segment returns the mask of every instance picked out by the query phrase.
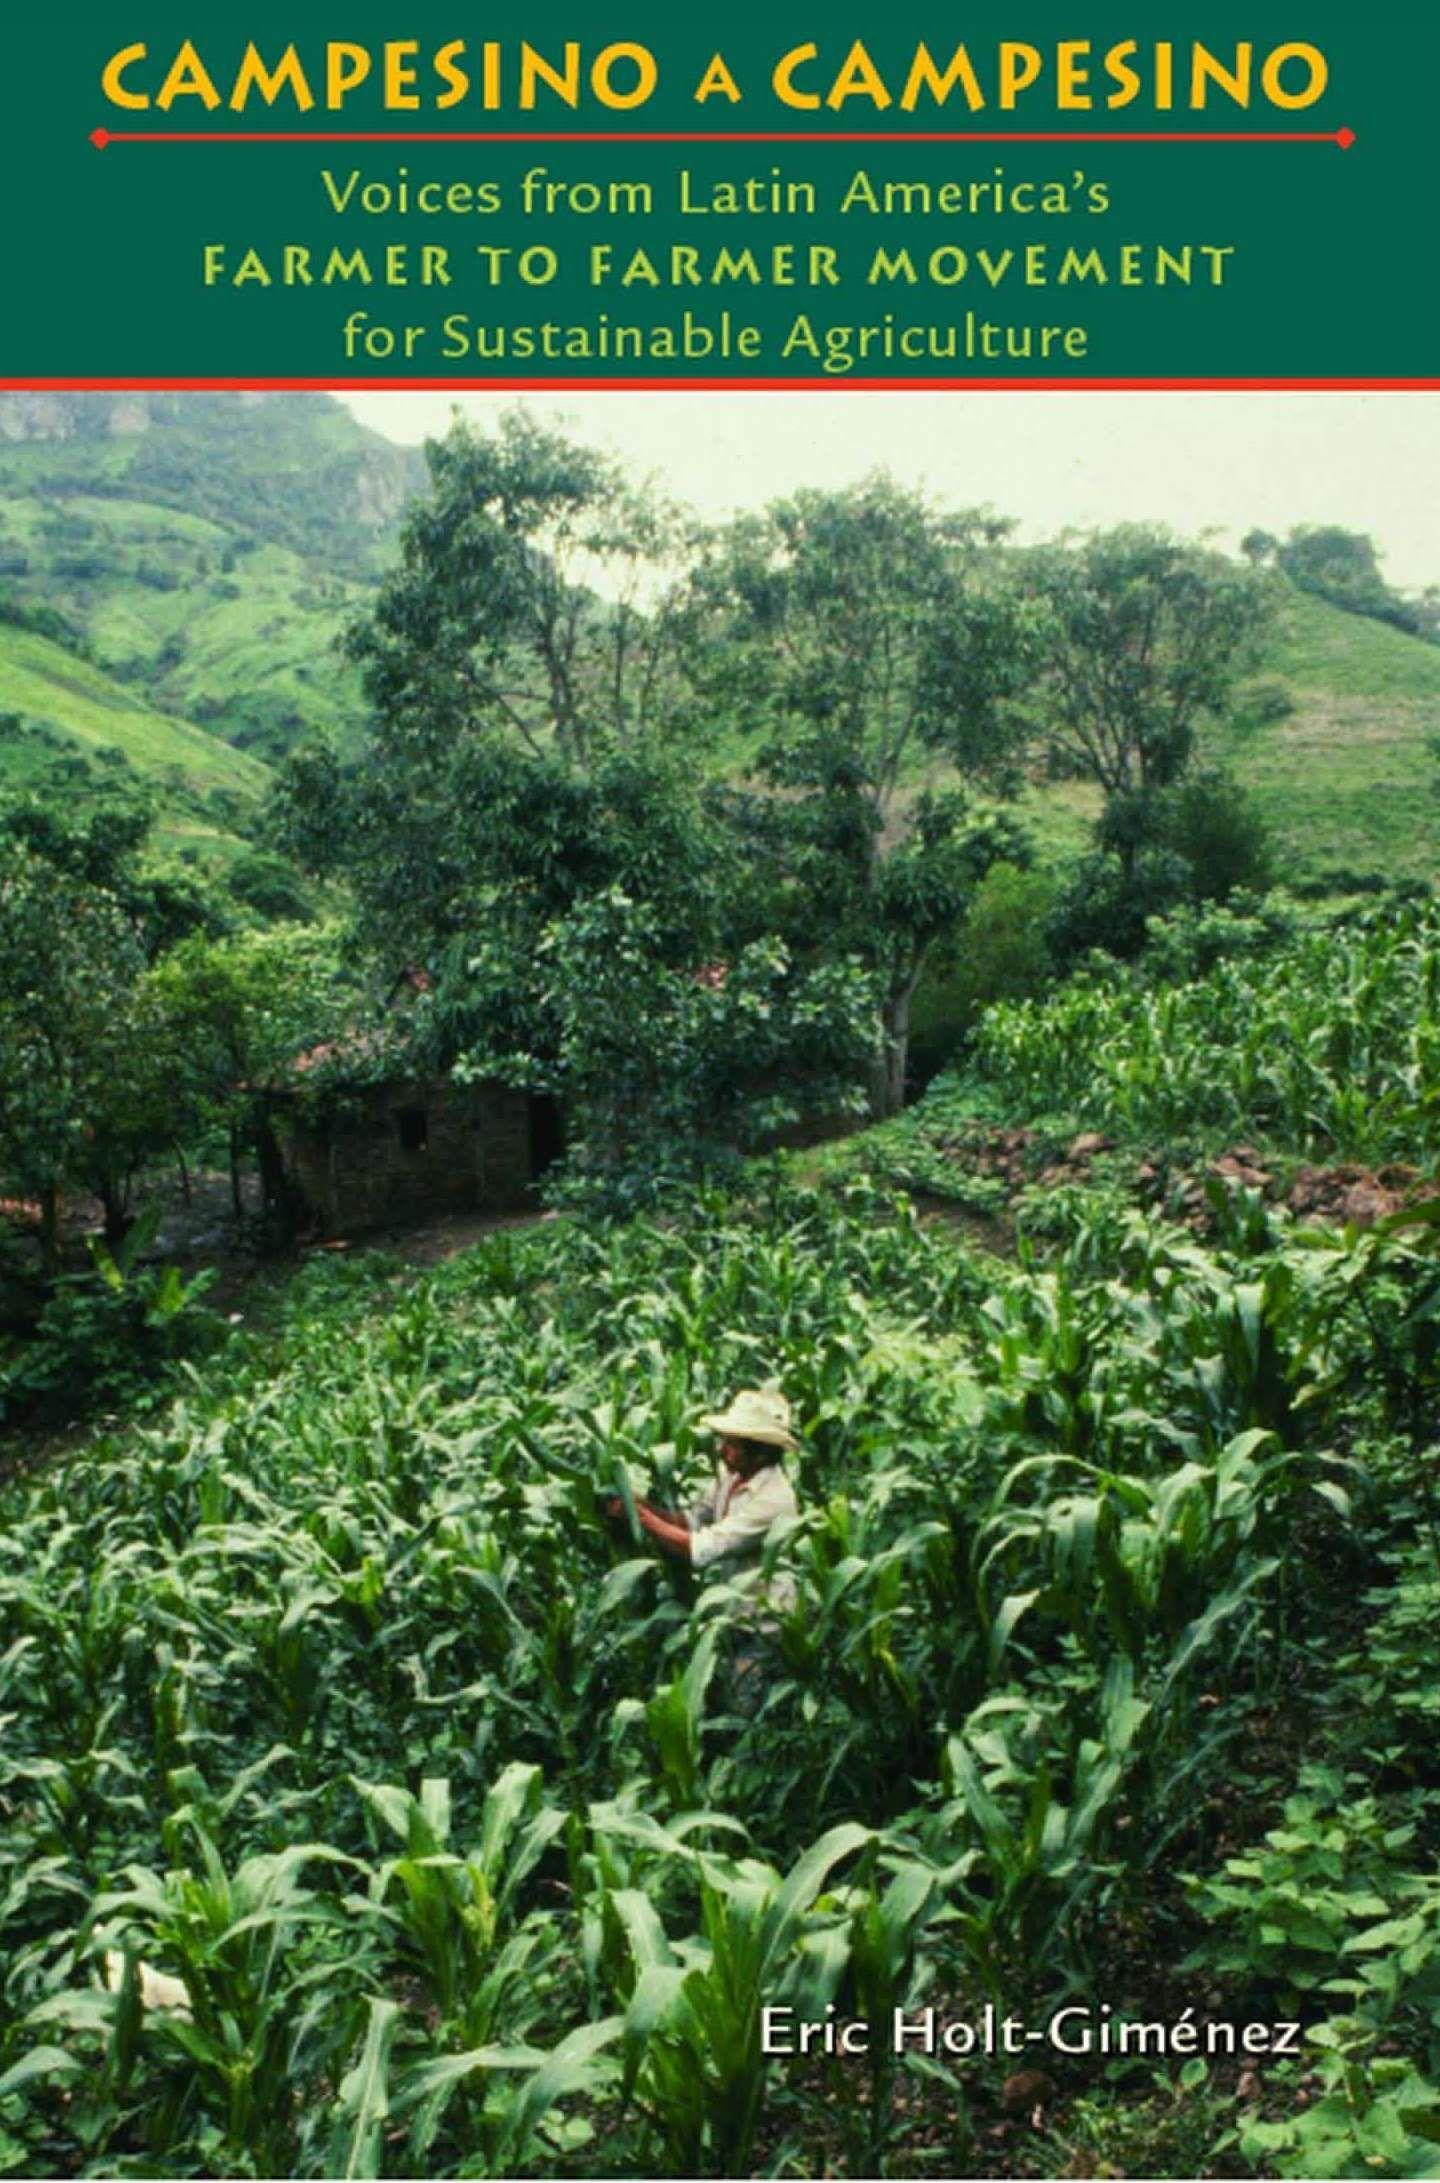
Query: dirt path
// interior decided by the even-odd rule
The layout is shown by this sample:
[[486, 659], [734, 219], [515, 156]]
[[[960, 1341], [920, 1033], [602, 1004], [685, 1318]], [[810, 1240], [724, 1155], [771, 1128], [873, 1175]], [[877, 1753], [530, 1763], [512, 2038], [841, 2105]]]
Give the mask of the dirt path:
[[379, 1231], [307, 1246], [302, 1255], [307, 1258], [324, 1254], [362, 1253], [371, 1248], [420, 1268], [442, 1263], [474, 1246], [490, 1234], [506, 1230], [531, 1228], [560, 1218], [556, 1213], [539, 1210], [492, 1214], [456, 1214], [433, 1219], [413, 1227]]

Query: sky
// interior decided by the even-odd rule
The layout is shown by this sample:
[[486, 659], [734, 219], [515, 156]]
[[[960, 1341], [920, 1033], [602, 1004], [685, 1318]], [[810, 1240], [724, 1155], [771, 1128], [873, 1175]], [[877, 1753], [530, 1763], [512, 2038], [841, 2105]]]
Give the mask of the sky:
[[398, 442], [412, 444], [445, 429], [453, 407], [483, 423], [516, 403], [565, 420], [580, 438], [608, 447], [638, 473], [655, 475], [670, 494], [711, 519], [804, 486], [839, 486], [882, 466], [952, 506], [988, 505], [1017, 520], [1023, 541], [1129, 520], [1157, 520], [1190, 537], [1209, 531], [1230, 548], [1253, 526], [1282, 534], [1300, 522], [1327, 522], [1370, 533], [1383, 553], [1383, 573], [1400, 590], [1440, 583], [1440, 394], [854, 393], [804, 392], [510, 395], [378, 393], [340, 396], [363, 422]]

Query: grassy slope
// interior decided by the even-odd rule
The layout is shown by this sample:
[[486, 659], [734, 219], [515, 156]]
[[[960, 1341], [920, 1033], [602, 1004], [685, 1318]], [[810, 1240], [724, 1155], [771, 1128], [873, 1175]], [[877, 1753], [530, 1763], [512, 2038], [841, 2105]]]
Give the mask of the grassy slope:
[[[268, 768], [186, 721], [157, 712], [142, 697], [66, 651], [30, 632], [0, 623], [0, 713], [15, 713], [54, 732], [86, 756], [104, 750], [122, 751], [138, 780], [155, 790], [160, 805], [159, 840], [168, 847], [196, 847], [204, 854], [227, 855], [238, 845], [222, 813], [206, 814], [205, 802], [218, 790], [254, 805], [264, 793]], [[0, 785], [24, 788], [54, 759], [57, 752], [35, 737], [0, 741]]]
[[[1298, 592], [1289, 600], [1261, 681], [1283, 683], [1296, 705], [1292, 716], [1266, 726], [1238, 722], [1212, 734], [1205, 747], [1251, 789], [1274, 835], [1278, 876], [1287, 882], [1331, 880], [1341, 889], [1359, 873], [1434, 881], [1440, 874], [1440, 803], [1432, 786], [1440, 771], [1426, 744], [1440, 733], [1440, 648]], [[1089, 828], [1100, 811], [1099, 792], [1086, 785], [1068, 783], [1027, 792], [1020, 805], [1044, 861], [1078, 855], [1089, 845]]]
[[1298, 701], [1292, 717], [1269, 726], [1232, 729], [1223, 742], [1237, 775], [1253, 789], [1274, 831], [1283, 876], [1343, 880], [1351, 872], [1377, 872], [1392, 878], [1436, 879], [1440, 805], [1432, 785], [1440, 776], [1426, 743], [1440, 732], [1440, 649], [1373, 620], [1345, 613], [1304, 594], [1295, 594], [1272, 668]]
[[5, 495], [0, 487], [0, 536], [27, 565], [15, 588], [66, 612], [107, 664], [142, 681], [155, 703], [198, 720], [243, 748], [273, 736], [277, 721], [289, 722], [288, 741], [323, 728], [344, 737], [354, 732], [361, 712], [358, 679], [335, 656], [335, 640], [363, 589], [276, 543], [237, 549], [236, 535], [206, 518], [139, 500], [75, 494], [57, 503]]

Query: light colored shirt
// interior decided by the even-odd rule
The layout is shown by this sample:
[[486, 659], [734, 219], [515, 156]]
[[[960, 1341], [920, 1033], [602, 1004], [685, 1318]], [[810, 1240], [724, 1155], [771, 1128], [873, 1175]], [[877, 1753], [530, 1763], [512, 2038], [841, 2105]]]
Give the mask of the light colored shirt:
[[[746, 1588], [758, 1591], [758, 1569], [772, 1525], [798, 1515], [798, 1504], [792, 1484], [779, 1464], [767, 1465], [747, 1479], [728, 1470], [723, 1463], [718, 1466], [712, 1491], [686, 1511], [691, 1534], [691, 1565], [699, 1572], [723, 1560], [734, 1565], [723, 1573]], [[784, 1611], [795, 1603], [794, 1581], [782, 1571], [775, 1573], [763, 1594], [764, 1605]]]

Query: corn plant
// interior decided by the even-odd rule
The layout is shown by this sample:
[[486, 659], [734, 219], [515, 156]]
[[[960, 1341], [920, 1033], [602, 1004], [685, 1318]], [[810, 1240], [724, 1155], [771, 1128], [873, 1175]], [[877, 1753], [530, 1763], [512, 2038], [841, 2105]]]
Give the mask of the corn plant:
[[868, 1841], [867, 1829], [852, 1824], [829, 1830], [784, 1874], [754, 1859], [729, 1860], [694, 1850], [679, 1836], [667, 1843], [674, 1856], [694, 1866], [700, 1925], [692, 1939], [673, 1945], [648, 1895], [633, 1889], [606, 1889], [599, 1911], [605, 1930], [604, 1966], [624, 2012], [622, 2097], [636, 2107], [659, 2143], [667, 2169], [682, 2173], [748, 2174], [770, 2065], [760, 2037], [764, 2005], [791, 2006], [802, 2016], [822, 2018], [843, 1974], [848, 1952], [843, 1921], [816, 1906], [834, 1868]]
[[[1433, 1385], [1433, 1271], [1423, 1229], [1326, 1237], [1227, 1198], [1203, 1241], [1159, 1216], [1073, 1192], [1057, 1225], [1006, 1261], [982, 1256], [868, 1186], [793, 1193], [770, 1183], [752, 1203], [698, 1197], [682, 1218], [502, 1236], [413, 1281], [383, 1259], [299, 1272], [265, 1333], [239, 1335], [173, 1402], [6, 1486], [0, 1537], [0, 2123], [33, 2171], [204, 2174], [865, 2171], [912, 2163], [907, 2102], [954, 2097], [879, 2049], [850, 2075], [775, 2066], [757, 2037], [765, 2006], [857, 2013], [1074, 1992], [1095, 1979], [1116, 1919], [1152, 1919], [1155, 1954], [1235, 1941], [1232, 1807], [1242, 1797], [1263, 1841], [1301, 1736], [1332, 1737], [1373, 1772], [1376, 1824], [1395, 1833], [1394, 1796], [1431, 1787], [1432, 1578], [1424, 1516]], [[1101, 1093], [1128, 1117], [1272, 1114], [1313, 1142], [1363, 1124], [1344, 1082], [1365, 1086], [1373, 1136], [1432, 1126], [1435, 984], [1428, 912], [1296, 940], [1275, 976], [1314, 987], [1303, 1053], [1274, 1028], [1260, 958], [1186, 978], [1167, 1007], [1145, 971], [1083, 982], [1043, 1011], [993, 1019], [986, 1067], [1027, 1101]], [[598, 1513], [611, 1492], [683, 1505], [715, 1460], [697, 1419], [737, 1386], [777, 1380], [797, 1406], [799, 1520], [765, 1549], [796, 1590], [769, 1639], [755, 1707], [733, 1704], [734, 1591], [671, 1569]], [[1379, 2019], [1387, 1949], [1345, 1947], [1323, 1969]], [[1397, 1846], [1393, 1914], [1432, 1926], [1421, 1830]], [[1402, 1988], [1382, 2027], [1424, 2073], [1417, 1988]], [[1234, 1995], [1251, 1970], [1212, 1948], [1203, 1971]], [[1164, 1879], [1177, 1862], [1197, 1873], [1185, 1906]], [[1188, 1050], [1210, 1005], [1216, 1034], [1200, 1059]]]

